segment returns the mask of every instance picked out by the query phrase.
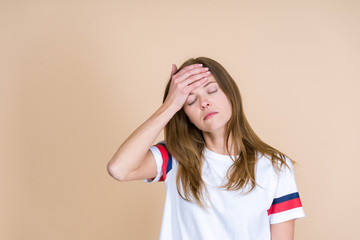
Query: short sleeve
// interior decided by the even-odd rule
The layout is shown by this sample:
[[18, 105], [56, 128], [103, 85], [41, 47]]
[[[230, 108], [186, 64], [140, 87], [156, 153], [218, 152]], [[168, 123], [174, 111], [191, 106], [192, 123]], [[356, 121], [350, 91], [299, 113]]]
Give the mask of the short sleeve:
[[157, 174], [156, 178], [148, 179], [143, 180], [148, 183], [151, 183], [161, 181], [165, 181], [166, 179], [166, 174], [171, 170], [172, 166], [172, 157], [168, 150], [167, 149], [165, 144], [164, 141], [162, 141], [158, 143], [157, 144], [150, 147], [150, 150], [154, 156], [156, 162], [157, 170]]
[[273, 201], [271, 206], [268, 210], [269, 220], [271, 224], [279, 223], [294, 219], [305, 217], [305, 215], [300, 198], [297, 188], [293, 166], [290, 160], [286, 157], [286, 162], [290, 168], [290, 169], [284, 165], [281, 170], [278, 176], [276, 188]]

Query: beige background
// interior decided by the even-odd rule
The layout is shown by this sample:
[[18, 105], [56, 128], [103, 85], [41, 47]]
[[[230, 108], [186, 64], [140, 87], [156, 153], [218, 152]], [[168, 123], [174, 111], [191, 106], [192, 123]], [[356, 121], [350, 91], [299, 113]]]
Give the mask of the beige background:
[[243, 96], [245, 112], [254, 129], [262, 139], [295, 159], [298, 163], [296, 170], [298, 186], [307, 217], [296, 222], [296, 239], [360, 239], [358, 215], [360, 198], [358, 183], [360, 123], [359, 99], [360, 77], [360, 5], [358, 1], [217, 1], [4, 1], [0, 2], [0, 132], [1, 136], [0, 163], [0, 239], [8, 240], [137, 239], [157, 239], [160, 230], [165, 193], [164, 183], [147, 184], [142, 181], [119, 183], [107, 174], [106, 165], [122, 141], [160, 106], [164, 87], [169, 77], [172, 62], [179, 65], [189, 57], [208, 56], [220, 62], [236, 80]]

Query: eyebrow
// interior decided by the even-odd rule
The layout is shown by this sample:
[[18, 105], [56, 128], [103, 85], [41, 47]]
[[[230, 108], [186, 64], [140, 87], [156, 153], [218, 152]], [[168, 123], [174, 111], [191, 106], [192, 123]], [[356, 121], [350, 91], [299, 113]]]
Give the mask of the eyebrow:
[[[214, 81], [210, 81], [212, 82], [209, 82], [204, 85], [203, 84], [203, 88], [205, 88], [209, 85], [213, 83], [217, 83]], [[194, 94], [192, 93], [188, 94], [190, 95]]]

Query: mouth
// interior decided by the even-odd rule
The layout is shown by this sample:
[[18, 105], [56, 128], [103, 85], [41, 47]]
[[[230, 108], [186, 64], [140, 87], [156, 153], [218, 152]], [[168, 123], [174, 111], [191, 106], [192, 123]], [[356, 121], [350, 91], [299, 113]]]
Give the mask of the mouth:
[[203, 120], [206, 120], [212, 117], [218, 113], [219, 112], [210, 112], [207, 114], [206, 115]]

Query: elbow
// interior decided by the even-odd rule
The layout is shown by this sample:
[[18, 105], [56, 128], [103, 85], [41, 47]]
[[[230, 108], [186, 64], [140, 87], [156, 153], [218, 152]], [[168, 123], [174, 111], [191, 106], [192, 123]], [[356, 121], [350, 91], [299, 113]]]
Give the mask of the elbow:
[[120, 168], [116, 166], [115, 166], [109, 162], [107, 165], [107, 171], [110, 176], [119, 181], [125, 181], [125, 174], [121, 173]]

